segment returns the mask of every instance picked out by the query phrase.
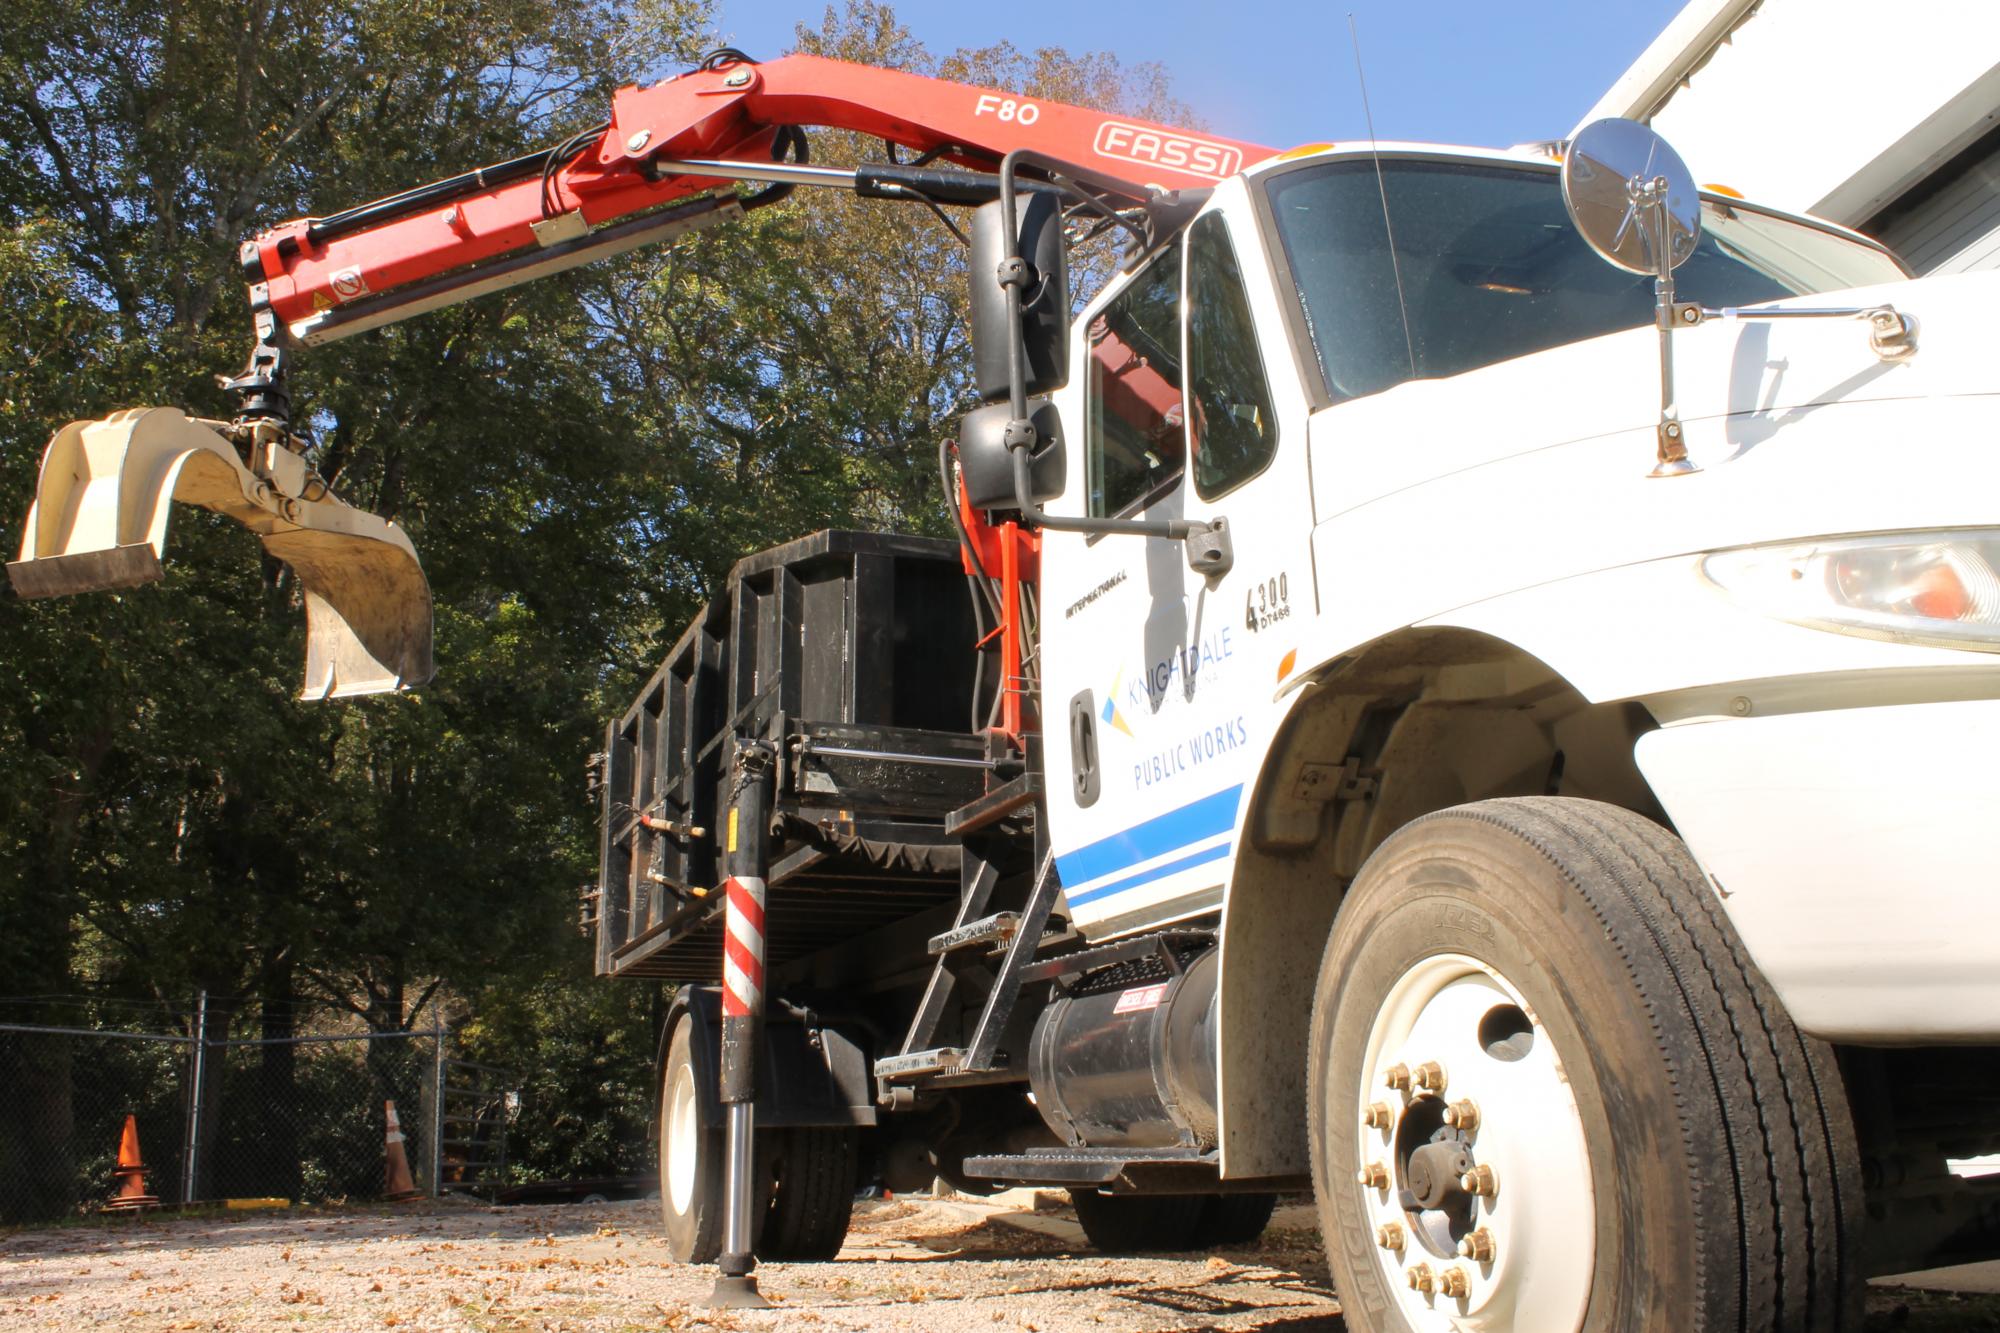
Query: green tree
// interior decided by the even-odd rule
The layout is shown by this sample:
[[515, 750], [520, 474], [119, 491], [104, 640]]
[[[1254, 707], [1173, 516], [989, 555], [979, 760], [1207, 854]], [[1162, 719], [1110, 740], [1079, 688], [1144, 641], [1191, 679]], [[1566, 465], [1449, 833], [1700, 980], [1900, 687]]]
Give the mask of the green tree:
[[[0, 769], [0, 959], [13, 992], [68, 991], [82, 979], [177, 999], [205, 987], [223, 1014], [265, 998], [266, 1033], [302, 990], [360, 1010], [377, 1028], [401, 1027], [447, 973], [473, 986], [494, 962], [559, 943], [548, 926], [588, 862], [589, 818], [576, 783], [577, 742], [595, 723], [594, 691], [629, 602], [615, 474], [627, 449], [566, 337], [578, 320], [575, 298], [559, 282], [315, 356], [299, 406], [323, 441], [321, 467], [353, 501], [401, 516], [428, 549], [448, 678], [419, 698], [326, 709], [293, 701], [302, 638], [296, 587], [229, 523], [178, 513], [169, 576], [161, 588], [35, 604], [0, 601], [0, 739], [11, 761]], [[247, 346], [233, 253], [241, 236], [280, 219], [519, 152], [600, 111], [617, 82], [684, 63], [698, 48], [704, 7], [675, 0], [548, 6], [532, 0], [410, 4], [385, 0], [263, 0], [221, 5], [173, 0], [30, 0], [12, 7], [0, 41], [0, 302], [21, 352], [0, 362], [0, 541], [16, 542], [42, 444], [61, 421], [155, 401], [226, 416], [214, 380]], [[57, 1180], [67, 1146], [66, 1069], [55, 1059], [34, 1066], [46, 1080], [16, 1102], [25, 1161], [48, 1161]], [[573, 595], [579, 575], [606, 588], [602, 600]]]

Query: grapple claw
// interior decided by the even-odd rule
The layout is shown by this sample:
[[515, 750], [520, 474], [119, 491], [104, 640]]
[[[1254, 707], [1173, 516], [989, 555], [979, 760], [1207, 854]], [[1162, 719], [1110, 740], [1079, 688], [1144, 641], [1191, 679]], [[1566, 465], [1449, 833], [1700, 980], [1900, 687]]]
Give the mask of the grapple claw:
[[306, 675], [301, 698], [320, 699], [394, 691], [425, 683], [433, 674], [431, 597], [410, 539], [395, 523], [351, 506], [321, 488], [316, 499], [304, 462], [276, 441], [257, 444], [253, 471], [216, 427], [168, 407], [123, 411], [101, 420], [72, 423], [56, 433], [46, 450], [19, 560], [7, 566], [14, 589], [24, 598], [131, 587], [160, 579], [171, 503], [176, 499], [223, 513], [256, 532], [268, 551], [293, 569], [304, 589], [308, 626]]

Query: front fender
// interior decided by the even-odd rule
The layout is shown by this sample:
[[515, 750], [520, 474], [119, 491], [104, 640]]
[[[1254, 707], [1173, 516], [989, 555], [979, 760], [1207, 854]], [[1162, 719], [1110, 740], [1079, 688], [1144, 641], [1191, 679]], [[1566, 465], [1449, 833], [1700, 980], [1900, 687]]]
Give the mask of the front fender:
[[1663, 725], [1695, 717], [1950, 697], [2000, 697], [2000, 659], [1992, 654], [1874, 640], [1787, 623], [1736, 603], [1707, 582], [1699, 572], [1699, 556], [1680, 556], [1579, 575], [1473, 603], [1421, 622], [1423, 628], [1464, 628], [1501, 640], [1544, 663], [1592, 703], [1641, 700]]

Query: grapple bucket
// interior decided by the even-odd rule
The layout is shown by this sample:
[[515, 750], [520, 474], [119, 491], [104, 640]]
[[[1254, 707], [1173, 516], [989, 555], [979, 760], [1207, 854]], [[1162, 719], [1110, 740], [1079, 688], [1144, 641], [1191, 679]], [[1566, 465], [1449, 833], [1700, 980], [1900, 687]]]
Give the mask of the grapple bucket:
[[306, 675], [301, 698], [320, 699], [387, 692], [422, 684], [433, 675], [431, 593], [410, 541], [395, 523], [345, 504], [311, 477], [302, 459], [275, 441], [258, 443], [249, 468], [215, 427], [170, 408], [146, 408], [68, 425], [56, 433], [46, 450], [19, 560], [7, 566], [12, 585], [23, 598], [130, 587], [160, 579], [171, 501], [180, 500], [226, 514], [258, 534], [267, 551], [293, 568], [304, 590], [308, 627]]

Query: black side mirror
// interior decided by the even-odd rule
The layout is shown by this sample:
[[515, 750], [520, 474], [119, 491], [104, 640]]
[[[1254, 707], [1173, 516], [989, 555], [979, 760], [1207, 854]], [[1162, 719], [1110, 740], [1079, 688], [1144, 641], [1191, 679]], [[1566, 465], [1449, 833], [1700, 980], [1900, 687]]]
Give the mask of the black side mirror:
[[[1000, 201], [983, 204], [973, 214], [968, 269], [971, 282], [970, 310], [977, 391], [983, 402], [999, 402], [1009, 398], [1009, 341], [1021, 339], [1028, 395], [1046, 393], [1062, 386], [1066, 378], [1070, 313], [1060, 200], [1052, 191], [1030, 190], [1016, 197], [1019, 226], [1018, 246], [1008, 237]], [[1024, 269], [1013, 271], [1020, 281], [1015, 287], [1003, 282], [1003, 265], [1010, 269], [1017, 256]]]
[[[1002, 402], [972, 410], [960, 419], [959, 456], [964, 490], [969, 504], [976, 509], [1013, 509], [1019, 506], [1015, 486], [1013, 452], [1006, 443], [1008, 425], [1012, 416], [1010, 404]], [[1034, 427], [1035, 443], [1029, 452], [1030, 499], [1037, 504], [1060, 497], [1066, 486], [1066, 462], [1060, 417], [1053, 404], [1045, 398], [1028, 402], [1028, 419]]]

